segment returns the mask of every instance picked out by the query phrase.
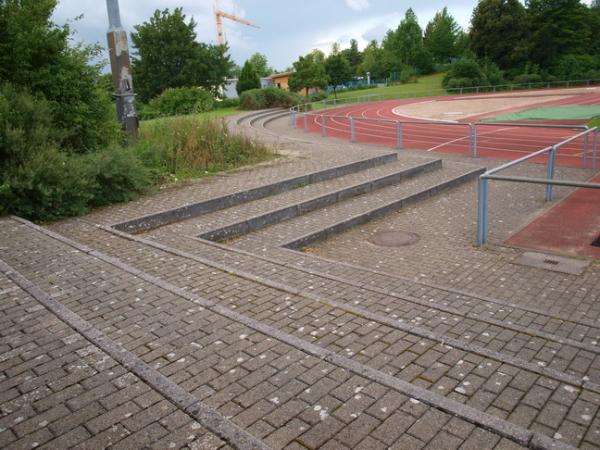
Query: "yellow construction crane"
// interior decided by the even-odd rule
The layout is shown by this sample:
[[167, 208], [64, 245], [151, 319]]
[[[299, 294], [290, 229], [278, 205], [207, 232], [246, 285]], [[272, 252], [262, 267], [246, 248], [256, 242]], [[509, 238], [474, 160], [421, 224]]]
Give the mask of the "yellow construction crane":
[[219, 45], [224, 45], [226, 41], [224, 33], [223, 24], [223, 17], [233, 21], [249, 26], [256, 28], [260, 28], [258, 26], [246, 20], [225, 12], [220, 9], [219, 0], [215, 0], [213, 8], [214, 8], [215, 19], [217, 31], [217, 41]]

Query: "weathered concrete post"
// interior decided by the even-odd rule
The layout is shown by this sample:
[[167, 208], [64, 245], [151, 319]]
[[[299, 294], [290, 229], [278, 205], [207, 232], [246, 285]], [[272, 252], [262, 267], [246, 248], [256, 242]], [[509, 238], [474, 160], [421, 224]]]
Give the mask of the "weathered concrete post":
[[107, 34], [108, 45], [111, 65], [114, 91], [114, 95], [116, 99], [117, 115], [120, 122], [124, 130], [131, 135], [137, 135], [138, 129], [138, 120], [135, 109], [133, 84], [130, 66], [130, 62], [128, 44], [127, 33], [123, 28], [121, 24], [118, 0], [106, 0], [109, 20], [109, 28]]

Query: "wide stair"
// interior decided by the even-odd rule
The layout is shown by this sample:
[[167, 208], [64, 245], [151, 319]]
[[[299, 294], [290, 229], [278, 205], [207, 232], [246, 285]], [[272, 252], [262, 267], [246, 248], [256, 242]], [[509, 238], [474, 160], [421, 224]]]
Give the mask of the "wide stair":
[[[155, 222], [140, 236], [76, 220], [55, 226], [55, 230], [105, 255], [105, 261], [139, 276], [155, 277], [180, 295], [199, 296], [210, 301], [212, 311], [230, 314], [266, 333], [268, 338], [316, 355], [330, 363], [421, 402], [431, 409], [422, 416], [429, 437], [401, 426], [400, 416], [387, 423], [400, 433], [385, 432], [373, 408], [360, 406], [366, 401], [363, 395], [364, 383], [356, 386], [353, 394], [324, 405], [326, 399], [314, 404], [327, 412], [311, 426], [327, 427], [332, 441], [313, 441], [311, 436], [296, 434], [292, 441], [268, 441], [277, 448], [295, 442], [312, 449], [327, 442], [334, 446], [356, 448], [360, 442], [341, 436], [349, 430], [368, 429], [365, 435], [385, 446], [399, 444], [405, 435], [415, 440], [415, 447], [443, 448], [438, 435], [454, 440], [456, 433], [440, 433], [435, 416], [443, 412], [476, 429], [487, 429], [494, 438], [478, 443], [474, 448], [494, 448], [498, 442], [535, 448], [598, 448], [600, 383], [600, 327], [588, 321], [561, 317], [496, 300], [415, 282], [333, 262], [321, 261], [288, 249], [290, 259], [265, 257], [257, 246], [273, 246], [314, 239], [425, 198], [476, 175], [480, 168], [421, 160], [404, 160], [302, 186], [294, 189], [178, 221]], [[247, 250], [228, 247], [196, 236], [236, 229], [229, 235], [248, 242]], [[274, 220], [256, 221], [252, 231], [235, 228], [254, 217], [270, 217]], [[375, 190], [373, 181], [399, 178], [394, 183]], [[291, 218], [278, 212], [290, 207], [301, 212]], [[391, 403], [377, 408], [387, 417]], [[269, 389], [264, 405], [275, 403]], [[12, 253], [10, 260], [17, 265], [21, 256]], [[36, 241], [22, 240], [35, 251]], [[373, 186], [365, 193], [354, 186]], [[320, 201], [328, 203], [325, 208], [316, 208]], [[417, 170], [407, 177], [406, 170]], [[236, 400], [237, 407], [247, 407]], [[440, 423], [448, 423], [443, 415]], [[52, 281], [52, 271], [46, 276]]]

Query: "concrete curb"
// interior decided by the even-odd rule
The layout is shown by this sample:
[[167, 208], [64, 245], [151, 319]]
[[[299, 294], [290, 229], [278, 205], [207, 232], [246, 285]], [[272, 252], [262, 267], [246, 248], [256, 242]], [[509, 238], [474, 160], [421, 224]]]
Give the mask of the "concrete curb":
[[144, 231], [219, 210], [284, 192], [303, 185], [316, 183], [392, 162], [397, 160], [397, 153], [389, 153], [383, 155], [346, 164], [290, 178], [273, 183], [192, 204], [140, 217], [113, 225], [116, 230], [132, 233]]
[[215, 229], [209, 231], [199, 235], [200, 238], [215, 241], [220, 241], [237, 237], [256, 231], [270, 225], [294, 218], [310, 212], [356, 196], [371, 192], [397, 183], [405, 179], [409, 179], [418, 175], [442, 168], [442, 160], [436, 160], [400, 170], [399, 172], [349, 186], [327, 194], [313, 197], [307, 200], [262, 214]]

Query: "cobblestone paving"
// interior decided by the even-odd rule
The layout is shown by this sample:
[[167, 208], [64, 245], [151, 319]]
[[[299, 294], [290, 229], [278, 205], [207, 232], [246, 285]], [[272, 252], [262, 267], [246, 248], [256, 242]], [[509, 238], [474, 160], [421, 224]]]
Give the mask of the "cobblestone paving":
[[[57, 235], [15, 219], [0, 220], [0, 273], [0, 301], [3, 321], [0, 363], [1, 409], [0, 446], [24, 449], [44, 445], [48, 448], [248, 448], [483, 449], [600, 447], [600, 321], [598, 264], [592, 263], [581, 277], [513, 265], [520, 251], [492, 245], [484, 250], [474, 248], [474, 182], [468, 183], [330, 239], [301, 253], [279, 246], [375, 204], [380, 198], [396, 198], [419, 186], [425, 186], [465, 169], [496, 162], [444, 156], [444, 169], [258, 230], [222, 245], [195, 238], [201, 232], [331, 192], [435, 158], [402, 150], [398, 162], [320, 183], [130, 236], [109, 228], [113, 224], [319, 170], [390, 153], [390, 149], [347, 144], [289, 128], [287, 117], [264, 125], [260, 116], [252, 125], [231, 123], [244, 132], [278, 145], [287, 156], [284, 160], [178, 188], [168, 188], [139, 201], [98, 210], [82, 219], [73, 219], [49, 226]], [[540, 189], [492, 185], [492, 242], [498, 243], [541, 210]], [[404, 249], [377, 248], [364, 239], [379, 229], [417, 230], [422, 240]], [[586, 179], [590, 172], [561, 168], [558, 176]], [[543, 172], [542, 167], [528, 166], [521, 173], [533, 175]], [[559, 200], [571, 191], [557, 188]]]

